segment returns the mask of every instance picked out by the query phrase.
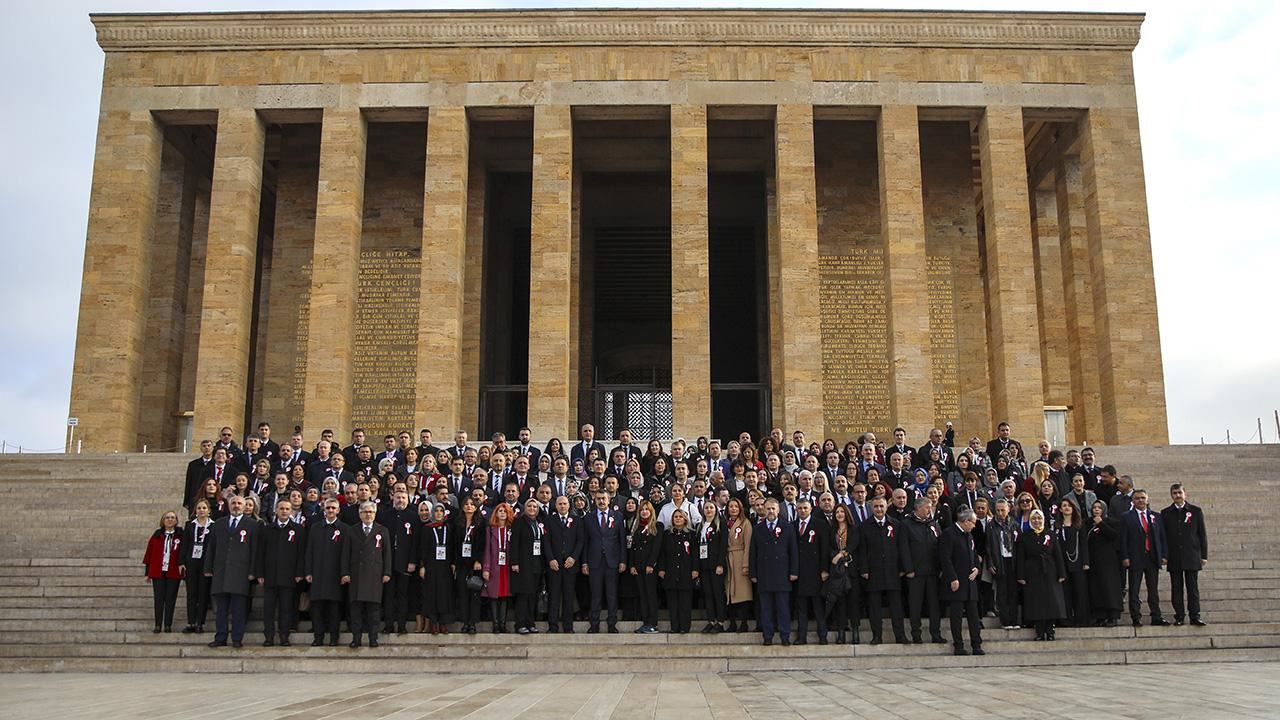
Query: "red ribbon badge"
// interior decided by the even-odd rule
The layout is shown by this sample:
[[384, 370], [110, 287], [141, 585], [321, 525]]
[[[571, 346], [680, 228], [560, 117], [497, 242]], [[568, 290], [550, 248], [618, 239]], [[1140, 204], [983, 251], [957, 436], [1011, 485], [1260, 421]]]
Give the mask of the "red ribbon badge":
[[381, 542], [381, 535], [379, 534], [375, 534], [375, 547], [380, 550]]
[[741, 527], [737, 527], [736, 529], [735, 527], [735, 539], [740, 538], [740, 537], [742, 533], [742, 529]]
[[331, 541], [335, 542], [338, 541], [341, 534], [341, 530], [335, 530], [331, 539]]
[[1193, 515], [1191, 511], [1187, 511], [1185, 515], [1185, 520], [1186, 524], [1191, 524]]
[[894, 532], [894, 526], [891, 524], [886, 524], [886, 534], [888, 538], [893, 538], [895, 533]]
[[815, 537], [815, 531], [813, 530], [809, 530], [808, 533], [808, 541], [811, 545], [814, 541]]
[[293, 542], [295, 535], [295, 531], [293, 530], [289, 530], [288, 535], [287, 542]]
[[686, 554], [686, 555], [690, 554], [690, 544], [687, 540], [683, 542], [683, 547]]
[[406, 534], [412, 534], [412, 527], [410, 522], [406, 522], [405, 524], [404, 522], [404, 529], [405, 527]]
[[1045, 535], [1043, 543], [1045, 547], [1048, 547], [1051, 543], [1051, 536], [1047, 535]]
[[775, 536], [776, 538], [780, 538], [781, 534], [782, 531], [780, 527], [775, 527]]
[[566, 520], [566, 528], [571, 528], [573, 524], [574, 520], [574, 518], [569, 516]]
[[242, 543], [246, 542], [247, 531], [243, 529], [239, 530], [240, 542]]
[[614, 518], [611, 516], [609, 516], [608, 521], [608, 528], [611, 529], [614, 527]]
[[930, 525], [931, 529], [935, 537], [939, 537], [939, 531], [937, 526], [935, 525]]

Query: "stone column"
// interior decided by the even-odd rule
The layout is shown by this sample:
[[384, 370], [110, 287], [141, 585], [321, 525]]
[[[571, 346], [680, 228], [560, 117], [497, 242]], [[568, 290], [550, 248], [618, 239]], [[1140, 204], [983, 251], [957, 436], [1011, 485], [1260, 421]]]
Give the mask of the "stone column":
[[577, 251], [573, 241], [572, 203], [573, 155], [572, 115], [570, 106], [539, 105], [534, 107], [531, 236], [529, 364], [528, 379], [528, 424], [534, 437], [544, 439], [549, 437], [576, 438], [576, 379], [573, 375], [572, 358], [577, 351], [572, 325], [576, 322], [577, 310], [573, 302], [573, 264]]
[[710, 345], [707, 111], [704, 105], [675, 105], [671, 107], [671, 170], [672, 388], [674, 436], [691, 438], [710, 433], [711, 423], [711, 374]]
[[1063, 298], [1072, 393], [1072, 428], [1075, 442], [1083, 443], [1096, 438], [1103, 439], [1102, 403], [1097, 355], [1097, 336], [1093, 305], [1092, 276], [1087, 229], [1084, 217], [1084, 198], [1079, 156], [1062, 156], [1055, 171], [1056, 206], [1063, 281]]
[[99, 118], [89, 210], [70, 407], [70, 414], [80, 420], [75, 434], [85, 450], [99, 452], [136, 451], [139, 397], [151, 254], [155, 222], [163, 139], [161, 129], [149, 111], [103, 111]]
[[[992, 386], [992, 414], [995, 422], [1008, 421], [1015, 436], [1032, 449], [1044, 433], [1042, 373], [1037, 322], [1034, 270], [1022, 111], [1020, 107], [989, 106], [979, 125], [985, 241], [985, 263]], [[994, 436], [995, 427], [985, 433], [978, 431], [979, 436]]]
[[1104, 436], [1107, 444], [1167, 444], [1168, 426], [1143, 168], [1136, 107], [1123, 108], [1091, 108], [1081, 124], [1081, 157], [1089, 251], [1093, 278], [1093, 300], [1097, 331]]
[[816, 180], [814, 158], [813, 113], [812, 105], [779, 105], [776, 109], [775, 140], [776, 199], [779, 247], [779, 277], [776, 307], [769, 309], [780, 317], [781, 342], [777, 345], [782, 357], [782, 417], [773, 417], [773, 423], [788, 430], [801, 429], [812, 437], [825, 433], [823, 406], [819, 296], [815, 286], [818, 274]]
[[468, 217], [469, 129], [465, 107], [431, 107], [428, 120], [418, 337], [419, 341], [414, 414], [416, 427], [429, 427], [443, 438], [460, 428], [464, 308], [463, 295], [466, 273], [467, 221]]
[[303, 430], [315, 438], [324, 428], [331, 428], [340, 442], [349, 436], [352, 409], [355, 348], [354, 344], [360, 251], [363, 219], [367, 123], [358, 107], [325, 108], [322, 119], [313, 262], [309, 303], [306, 379], [303, 401]]
[[[1042, 364], [1044, 403], [1050, 406], [1069, 406], [1072, 401], [1069, 340], [1066, 323], [1061, 251], [1059, 245], [1058, 214], [1055, 191], [1051, 189], [1036, 189], [1032, 194], [1032, 231], [1037, 301], [1037, 315]], [[1072, 437], [1079, 437], [1073, 422], [1068, 422], [1068, 437], [1058, 438], [1058, 446]]]
[[460, 428], [472, 431], [479, 438], [479, 412], [482, 354], [481, 355], [483, 321], [482, 316], [487, 175], [483, 162], [478, 158], [473, 158], [470, 163], [468, 175], [465, 264], [463, 297], [462, 354], [461, 358], [462, 382], [462, 399], [458, 423]]
[[891, 362], [889, 395], [894, 421], [919, 437], [935, 425], [933, 394], [934, 385], [930, 333], [930, 323], [918, 116], [916, 106], [883, 106], [881, 110], [878, 131], [878, 149], [881, 229], [888, 266], [888, 307]]
[[210, 207], [196, 374], [193, 439], [216, 439], [219, 427], [230, 425], [241, 443], [246, 429], [240, 426], [244, 420], [247, 396], [249, 355], [253, 338], [251, 334], [265, 136], [264, 124], [252, 107], [219, 110]]

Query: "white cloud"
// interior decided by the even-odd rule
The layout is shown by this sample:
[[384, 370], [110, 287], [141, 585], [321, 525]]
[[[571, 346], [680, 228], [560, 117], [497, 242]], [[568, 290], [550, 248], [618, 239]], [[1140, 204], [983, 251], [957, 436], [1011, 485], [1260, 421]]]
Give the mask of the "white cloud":
[[[1246, 437], [1280, 405], [1280, 333], [1274, 332], [1274, 268], [1280, 265], [1280, 237], [1272, 215], [1280, 197], [1279, 148], [1272, 135], [1280, 116], [1280, 95], [1273, 90], [1280, 68], [1280, 5], [1268, 2], [1146, 2], [1149, 11], [1135, 59], [1172, 437], [1178, 443], [1221, 438], [1229, 427], [1234, 437]], [[113, 11], [437, 7], [637, 6], [636, 2], [429, 2], [394, 0], [365, 2], [173, 1], [165, 2], [108, 2], [10, 3], [0, 30], [0, 63], [22, 71], [8, 74], [7, 99], [0, 112], [0, 240], [8, 272], [0, 288], [0, 348], [0, 440], [48, 449], [62, 444], [69, 386], [102, 60], [86, 14]], [[956, 2], [925, 0], [871, 6], [910, 8], [1125, 10], [1143, 9], [1139, 2]], [[714, 7], [844, 7], [848, 2], [773, 2], [704, 2]], [[688, 7], [688, 0], [644, 4]]]

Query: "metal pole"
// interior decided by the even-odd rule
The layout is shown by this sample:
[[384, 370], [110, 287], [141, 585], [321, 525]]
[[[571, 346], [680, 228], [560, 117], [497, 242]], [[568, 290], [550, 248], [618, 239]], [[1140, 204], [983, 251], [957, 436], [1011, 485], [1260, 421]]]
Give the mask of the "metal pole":
[[1258, 418], [1258, 436], [1259, 444], [1263, 444], [1262, 427], [1261, 420], [1262, 419]]
[[1275, 419], [1277, 431], [1277, 439], [1280, 443], [1280, 410], [1275, 410]]
[[83, 440], [78, 440], [76, 446], [76, 453], [79, 454], [81, 453], [82, 441]]
[[1231, 443], [1231, 438], [1229, 429], [1227, 429], [1226, 434], [1226, 442], [1229, 446]]

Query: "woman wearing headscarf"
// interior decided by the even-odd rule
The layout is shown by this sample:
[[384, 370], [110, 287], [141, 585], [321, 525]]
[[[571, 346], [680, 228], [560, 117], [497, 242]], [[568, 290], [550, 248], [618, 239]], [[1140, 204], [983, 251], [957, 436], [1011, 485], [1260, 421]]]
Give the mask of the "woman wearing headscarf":
[[1119, 519], [1109, 517], [1107, 503], [1097, 500], [1090, 507], [1090, 519], [1086, 522], [1090, 563], [1088, 575], [1089, 585], [1089, 597], [1096, 624], [1108, 627], [1116, 626], [1122, 610], [1121, 590], [1122, 576], [1120, 552], [1121, 526]]
[[1023, 620], [1034, 624], [1037, 641], [1051, 641], [1055, 639], [1054, 624], [1066, 615], [1062, 586], [1066, 579], [1066, 571], [1060, 543], [1053, 533], [1047, 529], [1044, 513], [1037, 509], [1031, 512], [1029, 520], [1030, 530], [1019, 537], [1015, 551], [1015, 565], [1018, 582], [1023, 591]]

